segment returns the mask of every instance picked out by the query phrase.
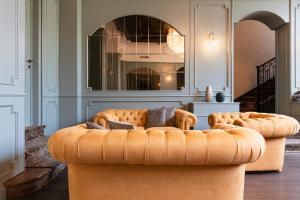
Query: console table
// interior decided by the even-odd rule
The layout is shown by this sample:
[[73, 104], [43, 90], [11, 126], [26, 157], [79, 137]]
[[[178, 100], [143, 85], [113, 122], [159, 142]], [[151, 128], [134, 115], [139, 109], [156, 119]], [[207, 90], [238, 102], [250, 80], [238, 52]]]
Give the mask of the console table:
[[208, 129], [209, 127], [207, 120], [208, 115], [215, 112], [239, 112], [239, 107], [241, 105], [237, 102], [226, 102], [222, 103], [212, 102], [193, 102], [192, 105], [192, 112], [197, 116], [198, 122], [195, 128], [193, 129], [198, 129], [202, 130], [204, 129]]

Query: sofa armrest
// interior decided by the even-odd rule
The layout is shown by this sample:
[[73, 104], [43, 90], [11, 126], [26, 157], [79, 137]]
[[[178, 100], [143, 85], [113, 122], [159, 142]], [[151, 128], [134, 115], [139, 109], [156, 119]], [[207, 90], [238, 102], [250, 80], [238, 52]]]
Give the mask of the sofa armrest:
[[282, 115], [272, 114], [272, 117], [270, 114], [266, 114], [266, 116], [263, 116], [263, 114], [260, 114], [260, 118], [241, 118], [234, 121], [234, 125], [240, 126], [241, 127], [245, 127], [253, 129], [259, 132], [266, 138], [270, 138], [283, 137], [293, 135], [299, 132], [299, 122], [295, 119], [294, 118]]
[[101, 112], [100, 112], [96, 114], [93, 120], [93, 122], [99, 124], [104, 127], [104, 128], [109, 129], [108, 120], [115, 121], [111, 115], [110, 117], [107, 113]]
[[82, 126], [76, 126], [60, 130], [50, 137], [48, 144], [49, 152], [54, 159], [73, 164], [88, 164], [92, 165], [103, 164], [144, 165], [220, 165], [243, 164], [256, 161], [262, 156], [265, 150], [265, 142], [262, 136], [255, 130], [240, 127], [226, 130], [214, 129], [204, 131], [194, 130], [187, 131], [175, 130], [170, 131], [158, 130], [153, 131], [141, 130], [107, 130], [87, 129]]
[[187, 111], [182, 110], [180, 109], [176, 109], [175, 116], [175, 123], [176, 127], [181, 129], [182, 130], [190, 130], [191, 128], [192, 127], [196, 126], [197, 122], [197, 118], [194, 114]]

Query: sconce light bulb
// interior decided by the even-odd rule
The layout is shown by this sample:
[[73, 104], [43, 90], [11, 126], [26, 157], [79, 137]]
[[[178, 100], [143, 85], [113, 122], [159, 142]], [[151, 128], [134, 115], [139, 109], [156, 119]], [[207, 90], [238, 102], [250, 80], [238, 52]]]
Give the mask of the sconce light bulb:
[[166, 81], [170, 82], [172, 79], [171, 75], [167, 75], [169, 76], [166, 76]]

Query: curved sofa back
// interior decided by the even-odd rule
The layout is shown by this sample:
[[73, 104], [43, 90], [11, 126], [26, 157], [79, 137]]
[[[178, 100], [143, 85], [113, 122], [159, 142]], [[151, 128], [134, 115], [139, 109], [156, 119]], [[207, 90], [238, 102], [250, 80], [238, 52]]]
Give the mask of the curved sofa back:
[[100, 124], [105, 127], [108, 128], [107, 119], [115, 121], [119, 121], [126, 122], [133, 124], [136, 126], [142, 127], [146, 127], [147, 121], [147, 116], [148, 110], [146, 109], [138, 109], [140, 110], [134, 109], [108, 109], [101, 112], [97, 113], [95, 117], [94, 118], [94, 122]]
[[[108, 120], [126, 122], [133, 124], [138, 127], [148, 128], [147, 127], [148, 110], [146, 109], [137, 109], [139, 110], [133, 109], [108, 109], [103, 111], [96, 114], [93, 121], [96, 123], [100, 124], [106, 128], [109, 128], [107, 119]], [[176, 109], [175, 112], [175, 123], [174, 125], [178, 128], [184, 130], [189, 130], [190, 128], [195, 126], [197, 122], [197, 118], [194, 114], [184, 110], [180, 109]]]
[[254, 162], [261, 157], [265, 150], [265, 142], [263, 138], [257, 131], [250, 129], [241, 127], [223, 130], [216, 129], [212, 130], [198, 131], [194, 130], [190, 131], [172, 130], [168, 131], [158, 130], [149, 131], [145, 130], [113, 130], [107, 131], [91, 129], [87, 129], [82, 125], [78, 125], [73, 127], [62, 129], [50, 137], [48, 144], [49, 151], [53, 158], [60, 161], [74, 164], [114, 164], [137, 165], [222, 165], [241, 164]]
[[208, 122], [211, 127], [219, 128], [221, 124], [230, 124], [242, 127], [245, 127], [253, 129], [257, 131], [267, 138], [282, 137], [295, 134], [299, 132], [300, 127], [299, 122], [295, 119], [291, 117], [283, 115], [275, 114], [264, 113], [248, 112], [244, 113], [240, 112], [233, 112], [231, 113], [216, 113], [210, 114], [208, 118]]

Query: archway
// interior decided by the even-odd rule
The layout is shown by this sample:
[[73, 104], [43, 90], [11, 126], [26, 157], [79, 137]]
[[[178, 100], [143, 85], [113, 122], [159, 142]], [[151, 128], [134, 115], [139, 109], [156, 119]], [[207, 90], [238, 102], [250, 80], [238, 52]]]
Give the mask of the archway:
[[160, 88], [160, 74], [154, 70], [150, 68], [149, 68], [140, 67], [133, 70], [127, 74], [127, 90], [159, 90]]
[[[271, 12], [263, 11], [258, 11], [248, 15], [239, 21], [235, 26], [236, 27], [240, 24], [247, 22], [256, 22], [262, 25], [263, 24], [268, 27], [269, 31], [274, 33], [273, 40], [267, 44], [269, 37], [258, 45], [268, 45], [273, 42], [274, 53], [274, 57], [265, 58], [265, 62], [256, 63], [251, 70], [254, 70], [255, 76], [251, 81], [255, 81], [255, 87], [249, 89], [248, 93], [252, 93], [252, 97], [247, 97], [247, 93], [245, 93], [244, 99], [246, 99], [254, 101], [255, 106], [249, 109], [250, 110], [245, 109], [245, 101], [241, 100], [242, 96], [235, 98], [237, 102], [241, 102], [241, 111], [248, 111], [273, 112], [286, 114], [288, 109], [287, 109], [289, 82], [288, 76], [289, 70], [289, 25], [279, 16]], [[239, 52], [235, 43], [235, 60]], [[239, 82], [235, 81], [235, 93], [236, 91], [236, 87]], [[238, 71], [237, 66], [235, 63], [235, 71]], [[254, 38], [252, 44], [255, 44], [256, 40]], [[255, 34], [257, 30], [252, 30]], [[252, 54], [260, 53], [256, 51]], [[237, 36], [235, 32], [235, 41]], [[251, 48], [250, 46], [245, 48]]]

